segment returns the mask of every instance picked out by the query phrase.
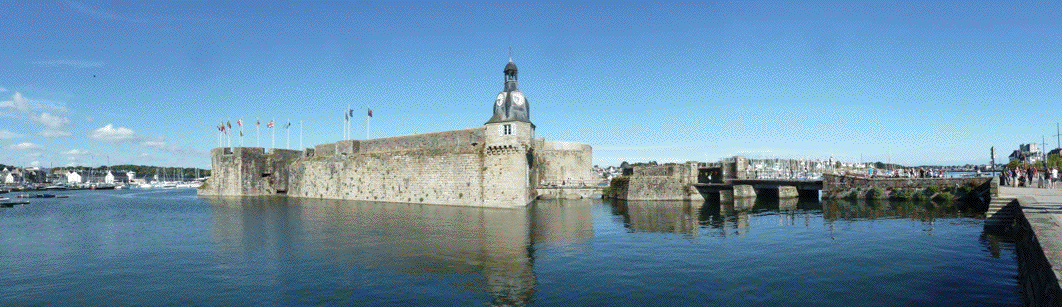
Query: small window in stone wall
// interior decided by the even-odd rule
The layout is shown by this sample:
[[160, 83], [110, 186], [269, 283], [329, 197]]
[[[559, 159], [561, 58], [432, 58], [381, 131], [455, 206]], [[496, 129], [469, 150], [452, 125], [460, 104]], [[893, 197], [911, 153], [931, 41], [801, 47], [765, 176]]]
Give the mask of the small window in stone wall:
[[514, 129], [512, 125], [510, 124], [506, 124], [499, 127], [499, 135], [511, 135], [514, 133]]

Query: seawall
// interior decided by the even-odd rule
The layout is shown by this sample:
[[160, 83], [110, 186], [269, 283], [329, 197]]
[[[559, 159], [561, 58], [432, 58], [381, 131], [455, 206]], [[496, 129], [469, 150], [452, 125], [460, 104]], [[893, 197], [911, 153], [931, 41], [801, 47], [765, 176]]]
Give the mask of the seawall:
[[[302, 151], [284, 150], [265, 150], [261, 148], [218, 148], [211, 151], [214, 176], [199, 190], [199, 195], [228, 196], [284, 195], [298, 197], [491, 207], [515, 207], [524, 206], [539, 196], [534, 182], [556, 182], [567, 188], [577, 188], [592, 180], [592, 149], [586, 144], [546, 141], [542, 139], [532, 139], [533, 131], [528, 123], [518, 135], [495, 135], [486, 133], [497, 127], [485, 127], [366, 140], [349, 140], [320, 145]], [[551, 190], [547, 198], [587, 198], [593, 190]]]
[[[929, 199], [938, 196], [945, 196], [953, 199], [968, 195], [985, 203], [989, 200], [993, 177], [953, 178], [895, 178], [879, 177], [871, 178], [867, 177], [823, 174], [822, 198], [876, 198], [881, 199], [922, 197]], [[924, 190], [931, 187], [939, 192], [946, 192], [948, 194], [933, 192], [933, 195], [925, 195]], [[877, 196], [870, 195], [872, 189], [879, 189], [882, 194]]]
[[986, 220], [985, 228], [994, 231], [1012, 231], [1015, 237], [1019, 270], [1018, 278], [1024, 293], [1025, 306], [1062, 306], [1062, 286], [1059, 282], [1062, 278], [1062, 191], [1041, 189], [1000, 187], [999, 198], [1010, 205], [1004, 206], [1000, 210], [1007, 210], [1008, 220]]

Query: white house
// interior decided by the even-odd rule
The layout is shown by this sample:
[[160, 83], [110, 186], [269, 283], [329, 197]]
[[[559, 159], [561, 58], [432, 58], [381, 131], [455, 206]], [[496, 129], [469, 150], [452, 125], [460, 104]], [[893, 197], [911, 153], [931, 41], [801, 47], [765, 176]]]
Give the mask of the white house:
[[82, 177], [78, 174], [76, 172], [70, 171], [67, 175], [67, 183], [81, 183], [82, 181]]
[[109, 184], [113, 184], [115, 180], [115, 178], [113, 174], [109, 171], [108, 171], [104, 179], [104, 182]]
[[4, 178], [4, 183], [11, 184], [15, 183], [15, 179], [12, 173], [11, 172], [7, 172], [6, 176]]

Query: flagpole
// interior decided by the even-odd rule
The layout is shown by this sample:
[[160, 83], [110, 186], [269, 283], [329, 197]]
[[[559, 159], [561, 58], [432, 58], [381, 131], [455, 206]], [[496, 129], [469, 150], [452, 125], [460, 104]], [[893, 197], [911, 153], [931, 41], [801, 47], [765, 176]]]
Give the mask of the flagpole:
[[271, 133], [271, 148], [275, 148], [275, 119], [273, 120], [271, 120], [272, 127], [270, 127]]
[[[364, 139], [368, 140], [370, 135], [369, 132], [370, 125], [372, 116], [367, 114], [367, 119], [366, 134], [366, 138]], [[370, 113], [371, 113], [371, 108], [367, 108]]]
[[290, 119], [288, 123], [285, 127], [286, 133], [286, 149], [291, 149], [290, 146], [290, 123], [291, 125]]
[[303, 148], [303, 141], [302, 143], [303, 137], [303, 122], [304, 121], [300, 120], [300, 127], [299, 142], [299, 146], [301, 151]]
[[239, 121], [238, 119], [238, 125], [240, 128], [240, 146], [243, 147], [244, 145], [244, 138], [242, 124], [242, 117]]
[[256, 118], [256, 147], [261, 147], [260, 142], [260, 120]]
[[349, 123], [351, 112], [351, 106], [349, 102], [348, 104], [348, 110], [344, 112], [346, 112], [346, 124], [344, 130], [344, 140], [346, 140], [350, 138], [350, 132], [349, 134], [350, 126], [350, 121]]

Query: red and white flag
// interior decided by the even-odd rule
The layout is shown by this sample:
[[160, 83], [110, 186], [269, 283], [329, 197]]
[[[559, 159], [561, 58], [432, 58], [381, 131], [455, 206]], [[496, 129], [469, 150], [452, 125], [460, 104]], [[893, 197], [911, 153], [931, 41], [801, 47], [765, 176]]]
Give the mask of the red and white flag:
[[237, 125], [240, 127], [242, 127], [242, 119], [238, 119], [237, 121]]
[[267, 128], [274, 128], [275, 125], [273, 120], [272, 120], [268, 123], [267, 124]]

